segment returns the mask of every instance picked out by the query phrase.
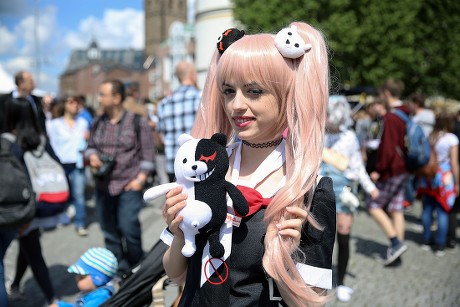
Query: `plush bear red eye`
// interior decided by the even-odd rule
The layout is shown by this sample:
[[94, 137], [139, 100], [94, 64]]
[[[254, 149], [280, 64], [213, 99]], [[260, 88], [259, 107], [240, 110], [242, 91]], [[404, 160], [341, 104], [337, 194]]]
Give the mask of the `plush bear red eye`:
[[208, 156], [200, 155], [202, 156], [198, 159], [201, 161], [205, 161], [203, 162], [207, 163], [209, 162], [209, 160], [214, 161], [214, 160], [216, 157], [217, 153], [215, 151], [212, 155]]

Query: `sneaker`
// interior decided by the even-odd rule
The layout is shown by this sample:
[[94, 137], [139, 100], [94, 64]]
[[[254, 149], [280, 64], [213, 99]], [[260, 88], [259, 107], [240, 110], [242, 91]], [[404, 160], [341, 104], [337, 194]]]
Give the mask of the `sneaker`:
[[337, 287], [336, 291], [337, 295], [337, 299], [342, 302], [346, 302], [350, 301], [352, 295], [354, 291], [351, 288], [341, 285]]
[[421, 249], [425, 251], [430, 251], [431, 249], [431, 245], [427, 244], [425, 244], [425, 243], [421, 245]]
[[401, 242], [396, 246], [394, 247], [389, 247], [387, 251], [387, 257], [384, 262], [384, 265], [387, 266], [394, 262], [397, 259], [406, 251], [407, 251], [407, 246], [405, 243]]
[[435, 256], [439, 257], [443, 257], [445, 255], [445, 251], [443, 250], [439, 250], [435, 251]]
[[435, 250], [434, 252], [435, 256], [442, 257], [445, 255], [445, 251], [444, 247], [436, 246], [435, 246], [434, 250]]
[[76, 230], [77, 234], [80, 236], [86, 236], [88, 235], [88, 231], [83, 227], [78, 227]]
[[455, 240], [451, 241], [448, 241], [446, 245], [446, 248], [449, 249], [455, 249], [456, 242], [455, 241]]
[[22, 297], [23, 295], [23, 293], [18, 286], [8, 285], [7, 283], [6, 287], [6, 291], [8, 295], [9, 299], [14, 300], [16, 300]]

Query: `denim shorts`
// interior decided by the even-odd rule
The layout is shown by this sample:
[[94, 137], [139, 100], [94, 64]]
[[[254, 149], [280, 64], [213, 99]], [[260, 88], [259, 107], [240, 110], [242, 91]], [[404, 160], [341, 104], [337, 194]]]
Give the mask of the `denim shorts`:
[[352, 187], [352, 181], [345, 177], [343, 172], [340, 171], [334, 167], [328, 164], [323, 162], [320, 167], [320, 172], [319, 172], [322, 176], [326, 176], [331, 178], [333, 182], [333, 188], [335, 196], [336, 204], [336, 212], [339, 213], [352, 214], [350, 207], [345, 205], [341, 202], [340, 196], [345, 186]]

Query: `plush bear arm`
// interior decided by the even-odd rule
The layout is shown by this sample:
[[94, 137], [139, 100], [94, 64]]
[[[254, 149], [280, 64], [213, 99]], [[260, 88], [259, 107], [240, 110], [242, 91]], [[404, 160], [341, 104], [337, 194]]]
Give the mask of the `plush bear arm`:
[[249, 212], [249, 209], [248, 204], [246, 200], [240, 190], [230, 182], [226, 181], [226, 187], [225, 185], [228, 194], [232, 200], [233, 202], [233, 207], [234, 209], [239, 215], [244, 216]]

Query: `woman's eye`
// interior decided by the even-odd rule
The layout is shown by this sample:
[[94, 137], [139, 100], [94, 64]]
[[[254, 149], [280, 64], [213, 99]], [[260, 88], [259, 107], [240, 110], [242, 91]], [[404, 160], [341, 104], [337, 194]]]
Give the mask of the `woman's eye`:
[[259, 89], [252, 89], [248, 91], [249, 93], [253, 95], [257, 95], [259, 96], [263, 94], [263, 90]]
[[226, 95], [234, 94], [236, 92], [232, 89], [228, 88], [223, 90], [223, 94]]

